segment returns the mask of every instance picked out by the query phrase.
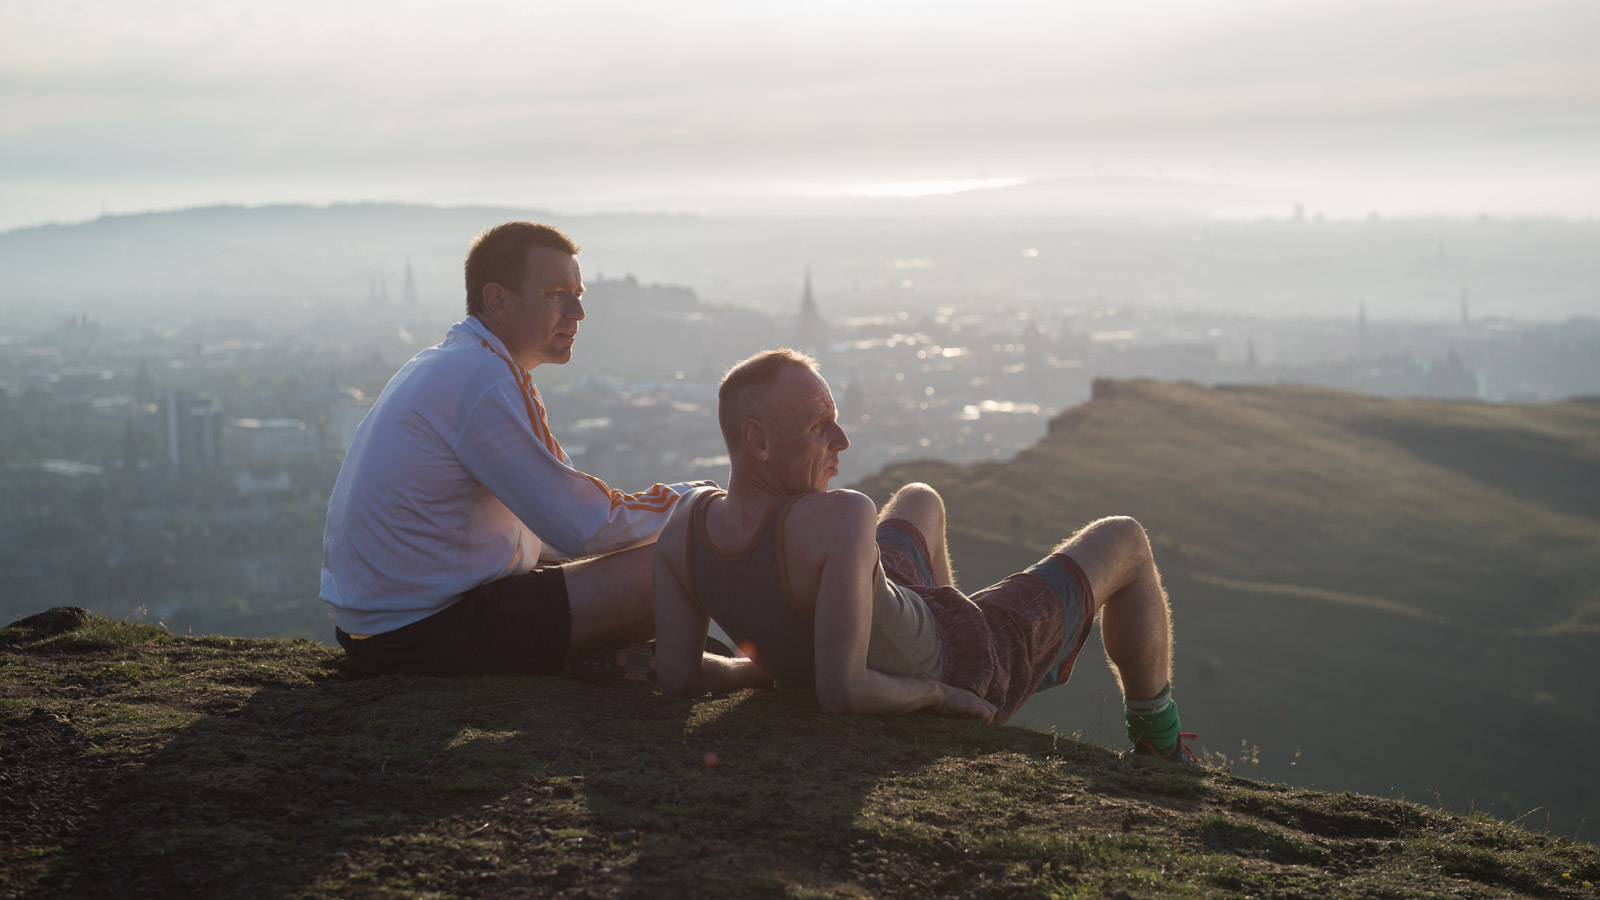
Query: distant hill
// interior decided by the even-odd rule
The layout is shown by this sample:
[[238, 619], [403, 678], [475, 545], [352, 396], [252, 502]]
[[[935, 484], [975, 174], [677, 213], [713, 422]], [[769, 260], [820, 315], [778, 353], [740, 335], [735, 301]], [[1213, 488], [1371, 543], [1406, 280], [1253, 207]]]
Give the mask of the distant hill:
[[[515, 218], [547, 222], [566, 229], [580, 245], [587, 279], [668, 273], [676, 284], [718, 283], [683, 264], [685, 247], [716, 244], [742, 232], [740, 223], [681, 215], [564, 215], [544, 210], [495, 207], [437, 207], [391, 203], [329, 205], [217, 206], [127, 215], [109, 215], [88, 222], [27, 228], [0, 233], [0, 311], [53, 323], [75, 311], [97, 316], [168, 315], [284, 320], [297, 314], [313, 316], [328, 307], [371, 309], [374, 292], [386, 298], [385, 310], [405, 314], [404, 281], [408, 264], [417, 289], [416, 316], [459, 315], [463, 305], [462, 262], [473, 238], [484, 229]], [[786, 297], [798, 294], [802, 262], [794, 258], [779, 273]]]
[[155, 626], [105, 620], [74, 609], [54, 609], [0, 630], [0, 894], [30, 897], [586, 897], [590, 898], [903, 897], [1005, 898], [1326, 897], [1592, 898], [1600, 876], [1597, 847], [1532, 831], [1484, 815], [1458, 816], [1398, 800], [1288, 788], [1214, 770], [1193, 773], [1029, 730], [933, 717], [827, 717], [802, 700], [756, 691], [689, 703], [638, 683], [586, 684], [563, 678], [350, 678], [337, 651], [303, 641], [174, 636]]
[[[269, 311], [279, 316], [301, 304], [365, 305], [375, 281], [398, 302], [406, 262], [412, 263], [422, 306], [428, 311], [460, 305], [460, 262], [472, 237], [487, 226], [519, 216], [503, 209], [426, 207], [395, 204], [349, 204], [321, 208], [296, 205], [255, 207], [221, 206], [129, 215], [111, 215], [86, 223], [20, 229], [0, 235], [0, 305], [27, 308], [30, 300], [51, 296], [60, 315], [76, 310], [104, 316], [135, 304], [146, 312], [258, 317]], [[521, 217], [540, 216], [538, 212], [521, 211]]]
[[[1172, 598], [1177, 630], [1176, 680], [1186, 725], [1200, 731], [1205, 746], [1232, 756], [1258, 747], [1261, 775], [1300, 783], [1422, 798], [1542, 821], [1567, 834], [1600, 815], [1600, 774], [1591, 763], [1600, 735], [1600, 698], [1592, 689], [1600, 664], [1600, 399], [1535, 406], [1388, 400], [1308, 387], [1217, 388], [1139, 381], [1101, 381], [1092, 400], [1054, 419], [1047, 438], [1009, 463], [968, 467], [916, 462], [893, 467], [861, 486], [880, 500], [905, 480], [925, 480], [942, 491], [950, 507], [952, 554], [964, 587], [978, 588], [1035, 559], [1088, 520], [1111, 514], [1135, 515], [1149, 530]], [[1120, 740], [1115, 686], [1095, 652], [1069, 687], [1032, 701], [1017, 719], [1076, 731], [1112, 744]]]
[[462, 299], [461, 263], [471, 238], [484, 228], [518, 217], [546, 221], [568, 230], [582, 247], [585, 275], [636, 276], [645, 283], [687, 285], [708, 303], [794, 314], [805, 272], [813, 269], [822, 315], [832, 320], [853, 316], [928, 312], [950, 304], [970, 311], [1015, 303], [1041, 306], [1162, 306], [1267, 315], [1350, 316], [1365, 296], [1375, 317], [1434, 320], [1470, 287], [1474, 314], [1556, 319], [1594, 314], [1595, 248], [1600, 222], [1550, 220], [1390, 220], [1358, 222], [1215, 221], [949, 215], [872, 218], [773, 218], [648, 214], [572, 215], [540, 209], [356, 203], [328, 205], [220, 206], [123, 215], [0, 232], [0, 311], [8, 316], [6, 331], [58, 324], [66, 315], [285, 318], [338, 305], [365, 310], [374, 291], [400, 304], [408, 263], [417, 287], [418, 309], [430, 316], [458, 313]]

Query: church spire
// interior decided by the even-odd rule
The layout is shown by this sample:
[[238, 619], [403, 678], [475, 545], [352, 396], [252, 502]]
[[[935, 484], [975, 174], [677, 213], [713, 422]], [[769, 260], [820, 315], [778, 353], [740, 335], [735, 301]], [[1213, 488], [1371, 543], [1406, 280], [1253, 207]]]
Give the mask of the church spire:
[[827, 323], [821, 315], [814, 296], [810, 269], [807, 265], [805, 272], [804, 283], [797, 329], [799, 342], [802, 346], [818, 344], [825, 339], [828, 329]]
[[418, 302], [418, 295], [410, 257], [406, 261], [402, 297], [404, 305], [408, 307], [415, 307]]
[[820, 321], [821, 317], [814, 298], [810, 268], [808, 265], [805, 270], [803, 291], [800, 316], [802, 320], [813, 320]]

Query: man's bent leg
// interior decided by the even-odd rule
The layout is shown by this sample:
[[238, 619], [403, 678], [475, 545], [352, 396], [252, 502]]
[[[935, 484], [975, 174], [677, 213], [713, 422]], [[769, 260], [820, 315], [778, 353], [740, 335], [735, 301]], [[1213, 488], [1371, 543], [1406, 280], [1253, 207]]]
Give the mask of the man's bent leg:
[[1085, 527], [1057, 549], [1077, 562], [1089, 579], [1094, 597], [1101, 606], [1101, 629], [1103, 645], [1127, 701], [1145, 701], [1156, 697], [1170, 684], [1172, 639], [1169, 606], [1144, 529], [1131, 517], [1103, 518]]
[[1144, 528], [1131, 518], [1119, 517], [1093, 522], [1058, 548], [1079, 563], [1092, 583], [1094, 595], [1102, 598], [1101, 629], [1105, 650], [1123, 690], [1129, 740], [1134, 744], [1132, 752], [1197, 765], [1196, 756], [1183, 744], [1178, 710], [1171, 689], [1171, 627], [1169, 606]]
[[927, 546], [930, 566], [935, 582], [933, 586], [954, 586], [954, 575], [949, 555], [946, 533], [946, 514], [942, 498], [931, 486], [921, 483], [912, 483], [901, 488], [886, 502], [879, 516], [879, 522], [891, 518], [903, 519], [911, 523], [922, 534]]
[[648, 545], [581, 561], [563, 566], [571, 611], [571, 635], [569, 653], [578, 653], [610, 640], [621, 638], [633, 641], [646, 640], [654, 636], [653, 599], [653, 571], [654, 545]]
[[362, 639], [336, 629], [336, 635], [347, 653], [351, 667], [358, 675], [415, 674], [444, 676], [553, 674], [565, 668], [571, 620], [563, 570], [559, 567], [544, 567], [482, 584], [464, 593], [455, 603], [414, 623]]
[[444, 675], [522, 674], [553, 673], [565, 669], [567, 657], [613, 639], [642, 640], [653, 636], [652, 581], [653, 545], [556, 567], [547, 567], [493, 581], [468, 591], [456, 604], [421, 621], [372, 638], [358, 639], [340, 633], [340, 640], [357, 674], [406, 673]]

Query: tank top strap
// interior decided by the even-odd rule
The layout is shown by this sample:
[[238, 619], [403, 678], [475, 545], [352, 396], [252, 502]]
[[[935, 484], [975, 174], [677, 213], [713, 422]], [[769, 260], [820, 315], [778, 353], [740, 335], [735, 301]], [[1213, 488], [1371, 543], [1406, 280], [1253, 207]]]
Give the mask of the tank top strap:
[[707, 501], [717, 496], [725, 496], [725, 491], [714, 489], [709, 489], [701, 492], [694, 498], [691, 510], [691, 526], [697, 526], [703, 521], [707, 511]]
[[689, 514], [684, 544], [684, 556], [682, 569], [685, 589], [692, 604], [704, 615], [710, 615], [700, 601], [694, 583], [694, 567], [693, 563], [696, 543], [704, 532], [704, 522], [708, 509], [708, 502], [713, 496], [726, 495], [724, 490], [704, 490], [694, 499]]
[[772, 517], [774, 527], [781, 534], [788, 515], [794, 505], [806, 495], [799, 494], [784, 497], [778, 502], [775, 514]]

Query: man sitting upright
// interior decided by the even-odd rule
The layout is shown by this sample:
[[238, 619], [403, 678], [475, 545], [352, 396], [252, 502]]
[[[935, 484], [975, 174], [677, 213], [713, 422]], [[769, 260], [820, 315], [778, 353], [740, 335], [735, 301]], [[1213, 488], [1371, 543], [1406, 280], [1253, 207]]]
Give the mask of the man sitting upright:
[[[722, 379], [718, 413], [732, 468], [728, 490], [701, 489], [676, 507], [656, 546], [655, 565], [656, 666], [662, 688], [685, 696], [756, 686], [814, 692], [825, 712], [837, 714], [894, 714], [926, 709], [1003, 723], [1036, 691], [1065, 682], [1098, 614], [1102, 616], [1103, 645], [1123, 688], [1132, 752], [1192, 765], [1196, 760], [1182, 739], [1170, 682], [1171, 635], [1168, 605], [1144, 530], [1133, 518], [1104, 518], [1081, 529], [1041, 562], [969, 597], [956, 589], [945, 537], [945, 508], [939, 495], [926, 484], [907, 484], [888, 501], [880, 517], [871, 499], [855, 491], [827, 489], [849, 440], [837, 420], [833, 399], [813, 360], [790, 350], [773, 350], [740, 362]], [[710, 618], [715, 619], [749, 658], [701, 657]]]
[[[563, 671], [569, 657], [608, 641], [648, 639], [651, 630], [651, 543], [686, 485], [656, 485], [640, 493], [626, 494], [575, 468], [550, 430], [532, 368], [569, 362], [585, 310], [577, 247], [565, 234], [547, 225], [514, 221], [488, 229], [474, 242], [465, 262], [466, 318], [452, 327], [441, 343], [417, 354], [388, 383], [356, 432], [330, 497], [320, 595], [335, 608], [336, 636], [359, 674], [531, 674]], [[595, 662], [591, 665], [622, 674], [621, 662]], [[539, 568], [539, 562], [579, 558], [584, 560]]]

